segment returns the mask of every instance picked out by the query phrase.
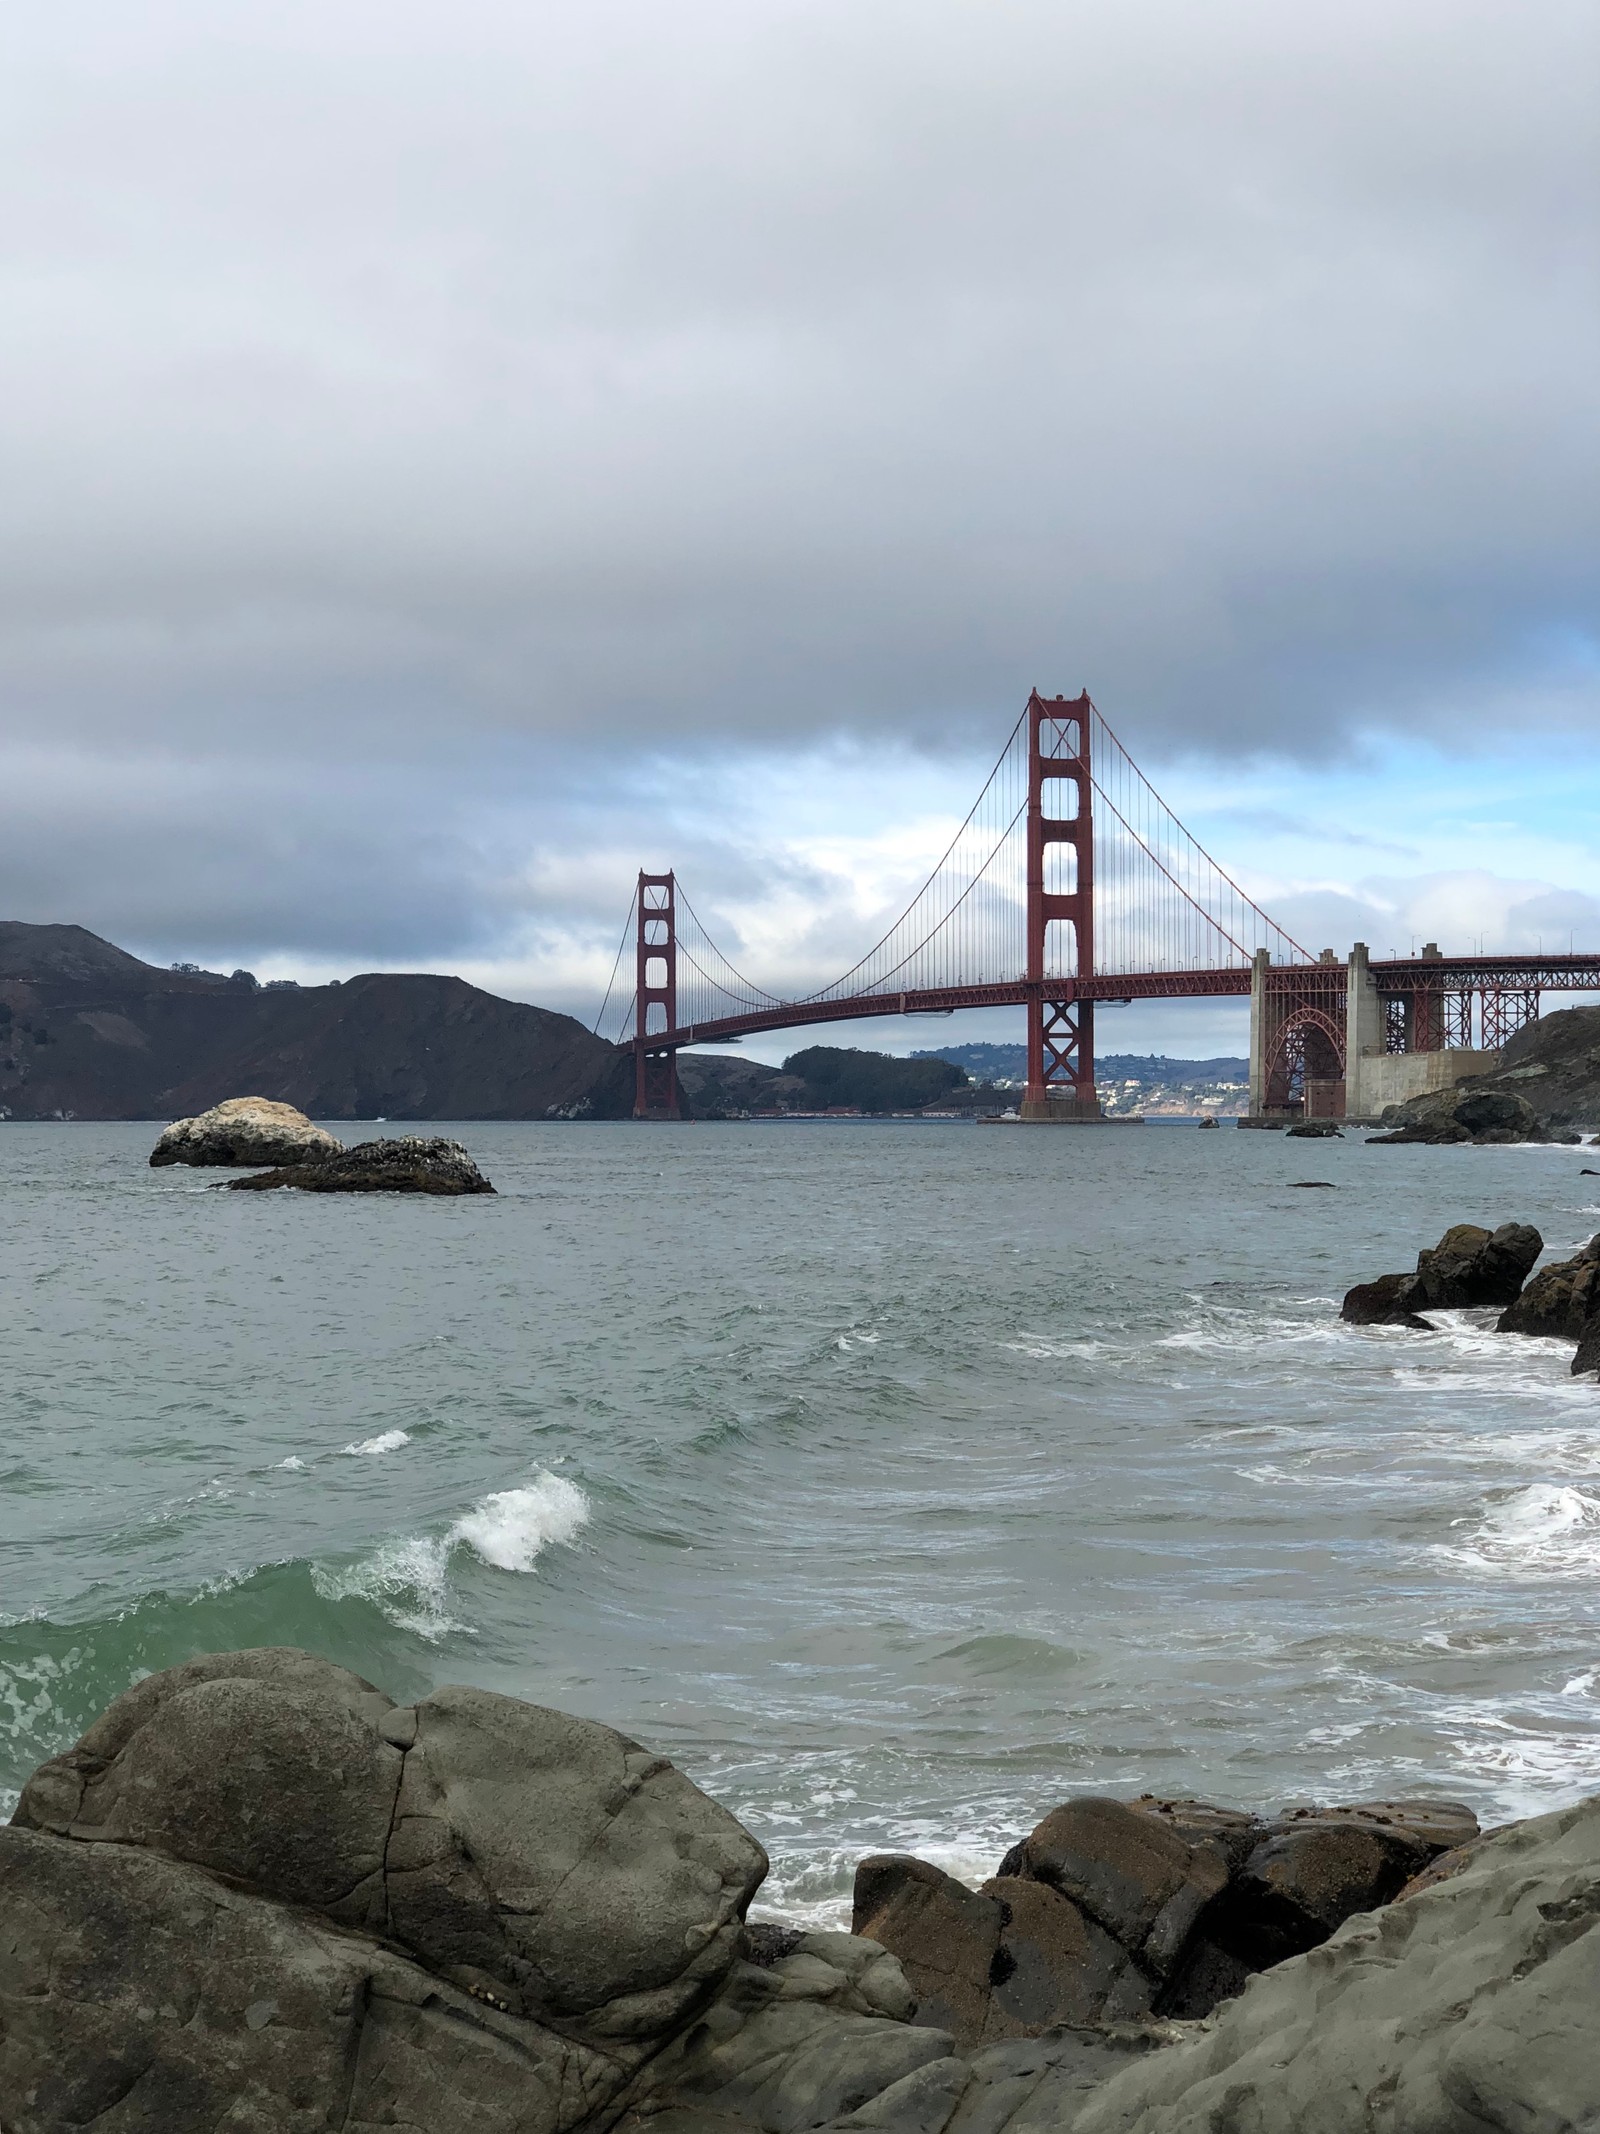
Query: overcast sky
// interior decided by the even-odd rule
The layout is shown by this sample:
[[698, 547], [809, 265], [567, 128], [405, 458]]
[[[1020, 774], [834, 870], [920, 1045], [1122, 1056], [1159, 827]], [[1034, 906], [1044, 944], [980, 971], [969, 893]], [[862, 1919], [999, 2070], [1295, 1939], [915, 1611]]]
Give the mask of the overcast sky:
[[[702, 909], [775, 988], [847, 965], [939, 852], [1028, 693], [1087, 686], [1180, 813], [1285, 922], [1330, 941], [1600, 945], [1596, 210], [1600, 19], [1590, 1], [830, 0], [383, 1], [64, 0], [11, 14], [0, 42], [0, 917], [77, 920], [145, 954], [312, 977], [372, 967], [443, 968], [592, 1017], [638, 866], [677, 865]], [[1212, 1048], [1236, 1010], [1128, 1011], [1127, 1043]]]

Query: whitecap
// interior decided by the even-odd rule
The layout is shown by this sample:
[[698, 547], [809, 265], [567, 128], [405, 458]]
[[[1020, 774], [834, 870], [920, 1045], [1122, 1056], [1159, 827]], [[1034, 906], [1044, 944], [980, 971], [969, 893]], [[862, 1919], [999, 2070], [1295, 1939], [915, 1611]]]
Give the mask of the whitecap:
[[306, 1466], [306, 1462], [294, 1455], [290, 1455], [276, 1464], [276, 1470], [303, 1471]]
[[341, 1451], [347, 1455], [378, 1455], [387, 1453], [410, 1443], [409, 1432], [397, 1428], [383, 1432], [365, 1440], [353, 1442], [344, 1446]]
[[316, 1590], [325, 1599], [361, 1598], [379, 1607], [393, 1624], [432, 1640], [466, 1627], [452, 1620], [446, 1610], [446, 1577], [450, 1547], [448, 1538], [419, 1536], [399, 1538], [384, 1544], [370, 1556], [353, 1565], [334, 1570], [313, 1566], [312, 1577]]
[[547, 1544], [570, 1542], [587, 1522], [591, 1506], [576, 1483], [542, 1470], [529, 1485], [488, 1495], [442, 1534], [394, 1538], [355, 1564], [337, 1568], [313, 1567], [315, 1589], [326, 1599], [363, 1598], [375, 1604], [396, 1626], [435, 1640], [452, 1631], [471, 1631], [448, 1613], [448, 1576], [451, 1557], [458, 1546], [466, 1546], [494, 1568], [526, 1574]]
[[452, 1526], [450, 1540], [464, 1543], [492, 1567], [527, 1574], [546, 1544], [571, 1542], [589, 1518], [589, 1499], [574, 1482], [545, 1471], [530, 1485], [489, 1495]]
[[1515, 1576], [1554, 1577], [1592, 1577], [1600, 1574], [1600, 1499], [1572, 1485], [1538, 1484], [1527, 1487], [1486, 1512], [1474, 1533], [1458, 1546], [1439, 1545], [1434, 1553], [1469, 1568]]

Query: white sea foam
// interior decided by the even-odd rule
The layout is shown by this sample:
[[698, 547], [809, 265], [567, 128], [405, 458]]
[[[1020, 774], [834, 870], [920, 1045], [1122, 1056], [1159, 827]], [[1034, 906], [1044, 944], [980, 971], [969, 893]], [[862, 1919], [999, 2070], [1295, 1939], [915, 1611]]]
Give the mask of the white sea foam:
[[305, 1469], [307, 1463], [296, 1455], [290, 1455], [275, 1465], [278, 1470], [300, 1471]]
[[485, 1562], [497, 1568], [527, 1574], [547, 1544], [571, 1542], [589, 1518], [589, 1503], [583, 1491], [572, 1481], [545, 1471], [530, 1485], [490, 1495], [454, 1524], [449, 1538], [467, 1545]]
[[372, 1602], [397, 1626], [433, 1640], [466, 1627], [452, 1620], [446, 1609], [446, 1577], [451, 1543], [445, 1537], [401, 1537], [384, 1544], [370, 1556], [353, 1565], [336, 1570], [313, 1568], [314, 1586], [325, 1599], [361, 1598]]
[[1487, 1510], [1474, 1532], [1458, 1545], [1438, 1545], [1435, 1553], [1465, 1567], [1505, 1575], [1528, 1577], [1594, 1577], [1600, 1574], [1600, 1499], [1572, 1485], [1534, 1484]]
[[443, 1535], [396, 1537], [353, 1565], [331, 1569], [316, 1566], [312, 1576], [318, 1592], [328, 1599], [364, 1598], [380, 1608], [397, 1626], [435, 1640], [450, 1632], [470, 1629], [449, 1614], [449, 1566], [456, 1547], [467, 1546], [486, 1563], [503, 1570], [527, 1574], [546, 1545], [570, 1542], [587, 1522], [591, 1506], [576, 1483], [542, 1470], [530, 1485], [486, 1496]]
[[347, 1455], [377, 1455], [384, 1454], [410, 1443], [409, 1433], [397, 1427], [362, 1441], [353, 1442], [343, 1447], [342, 1452]]

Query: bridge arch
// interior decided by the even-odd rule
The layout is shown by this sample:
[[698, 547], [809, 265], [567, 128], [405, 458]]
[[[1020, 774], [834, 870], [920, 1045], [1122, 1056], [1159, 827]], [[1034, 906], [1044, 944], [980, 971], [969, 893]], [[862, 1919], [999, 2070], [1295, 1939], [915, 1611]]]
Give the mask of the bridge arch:
[[1346, 1035], [1343, 1018], [1317, 1002], [1305, 1001], [1296, 1005], [1283, 1020], [1271, 1040], [1266, 1060], [1266, 1108], [1270, 1111], [1287, 1111], [1299, 1105], [1309, 1117], [1312, 1110], [1308, 1097], [1309, 1083], [1344, 1083], [1346, 1067]]

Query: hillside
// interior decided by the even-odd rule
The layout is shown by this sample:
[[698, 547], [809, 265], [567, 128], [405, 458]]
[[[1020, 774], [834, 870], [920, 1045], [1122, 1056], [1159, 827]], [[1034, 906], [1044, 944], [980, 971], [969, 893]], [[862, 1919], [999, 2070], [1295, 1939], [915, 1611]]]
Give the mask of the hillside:
[[448, 975], [369, 974], [319, 987], [262, 989], [251, 980], [158, 969], [77, 927], [0, 922], [0, 1115], [18, 1119], [168, 1119], [197, 1112], [230, 1095], [258, 1094], [286, 1101], [317, 1118], [461, 1119], [626, 1116], [631, 1108], [631, 1060], [568, 1016], [501, 999]]

